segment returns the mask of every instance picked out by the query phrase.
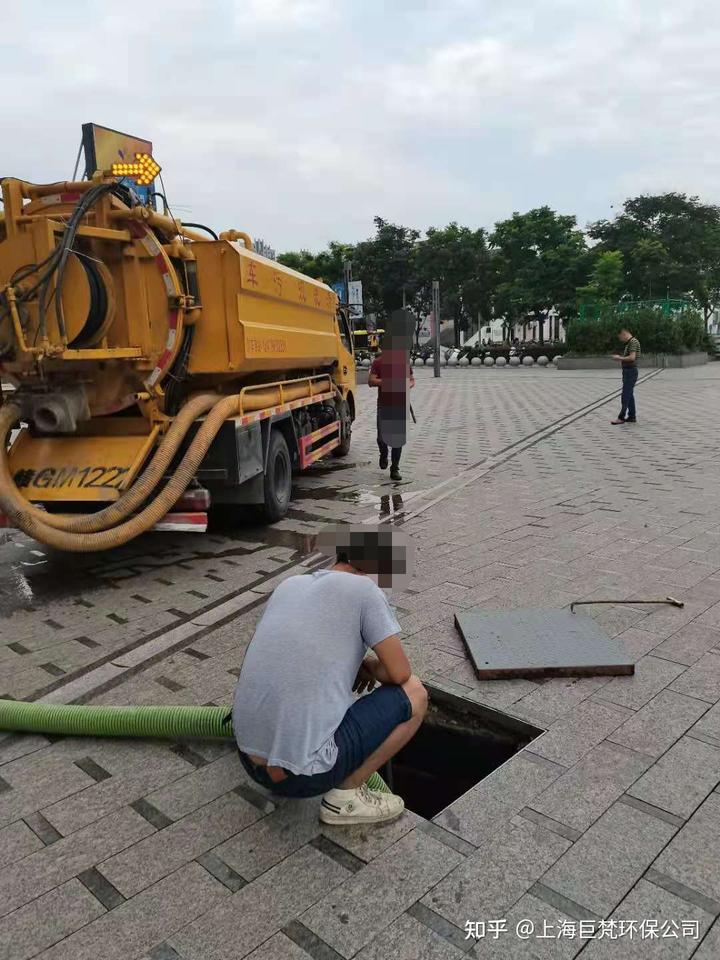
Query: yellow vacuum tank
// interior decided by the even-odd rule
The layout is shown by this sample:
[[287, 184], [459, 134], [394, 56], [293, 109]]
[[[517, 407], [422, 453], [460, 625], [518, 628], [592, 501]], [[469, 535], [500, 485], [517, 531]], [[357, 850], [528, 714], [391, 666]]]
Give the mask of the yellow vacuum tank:
[[[4, 482], [0, 475], [0, 508], [19, 522], [21, 502], [6, 490], [12, 477], [23, 500], [42, 504], [123, 500], [141, 470], [161, 451], [186, 449], [176, 429], [171, 446], [165, 442], [180, 412], [193, 400], [197, 416], [218, 424], [254, 413], [266, 418], [293, 415], [286, 439], [294, 462], [349, 445], [349, 426], [354, 414], [355, 371], [349, 326], [331, 287], [256, 254], [247, 234], [230, 230], [218, 236], [185, 227], [178, 221], [140, 204], [110, 176], [82, 182], [36, 185], [13, 179], [2, 181], [4, 216], [0, 223], [0, 371], [6, 386], [4, 424], [27, 423], [10, 450]], [[300, 438], [322, 428], [325, 445], [300, 442]], [[188, 412], [183, 430], [191, 437], [198, 427]], [[205, 414], [222, 401], [220, 421]], [[206, 452], [213, 456], [215, 440], [206, 436]], [[65, 521], [44, 518], [37, 521], [62, 527]]]

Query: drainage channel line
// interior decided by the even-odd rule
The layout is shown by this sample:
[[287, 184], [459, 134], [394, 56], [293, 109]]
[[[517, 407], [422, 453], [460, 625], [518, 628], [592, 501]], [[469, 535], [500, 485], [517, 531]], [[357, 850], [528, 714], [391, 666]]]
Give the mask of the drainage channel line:
[[[166, 631], [140, 639], [98, 661], [89, 669], [72, 673], [26, 698], [43, 702], [70, 703], [84, 702], [114, 687], [167, 656], [191, 644], [241, 614], [248, 612], [266, 600], [268, 594], [257, 591], [257, 587], [280, 575], [319, 569], [331, 564], [331, 558], [314, 553], [298, 561], [288, 563], [244, 588], [214, 601]], [[506, 462], [616, 398], [620, 394], [617, 390], [507, 446], [493, 455], [466, 468], [458, 475], [441, 482], [416, 496], [422, 500], [442, 489], [440, 494], [410, 513], [405, 512], [385, 519], [380, 523], [405, 524]], [[655, 370], [638, 381], [639, 386], [659, 375], [663, 370]], [[374, 515], [361, 523], [378, 523]]]
[[[485, 459], [465, 468], [458, 474], [417, 495], [412, 501], [422, 500], [445, 487], [450, 487], [438, 496], [411, 512], [404, 511], [396, 517], [391, 516], [379, 522], [386, 524], [403, 524], [422, 514], [426, 511], [513, 458], [598, 409], [619, 396], [621, 392], [617, 390], [603, 397], [511, 444]], [[638, 381], [638, 386], [660, 375], [664, 371], [659, 369], [651, 372]], [[376, 522], [375, 518], [370, 518], [362, 522], [368, 524]]]
[[87, 668], [72, 672], [23, 699], [48, 703], [80, 702], [108, 689], [168, 655], [181, 649], [235, 618], [239, 613], [246, 612], [263, 602], [268, 594], [257, 589], [277, 577], [291, 572], [317, 568], [323, 565], [312, 557], [305, 557], [301, 562], [293, 561], [279, 567], [274, 571], [257, 579], [241, 589], [230, 593], [207, 605], [170, 627], [137, 639], [119, 650], [106, 655]]

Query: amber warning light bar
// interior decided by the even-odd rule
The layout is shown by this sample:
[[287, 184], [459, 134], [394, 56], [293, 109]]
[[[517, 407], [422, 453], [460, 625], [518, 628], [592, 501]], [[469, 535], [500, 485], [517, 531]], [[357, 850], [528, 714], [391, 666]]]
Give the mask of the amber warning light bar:
[[125, 162], [113, 163], [110, 172], [110, 176], [133, 179], [140, 186], [146, 186], [151, 184], [161, 171], [161, 167], [149, 153], [135, 153], [135, 162]]

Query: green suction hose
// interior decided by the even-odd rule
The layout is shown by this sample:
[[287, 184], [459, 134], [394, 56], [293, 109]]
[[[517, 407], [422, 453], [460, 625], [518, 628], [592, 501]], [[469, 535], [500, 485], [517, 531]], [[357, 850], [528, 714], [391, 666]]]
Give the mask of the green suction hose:
[[206, 739], [233, 738], [230, 722], [223, 723], [229, 712], [225, 707], [198, 706], [106, 706], [50, 704], [8, 700], [0, 700], [0, 730], [8, 730], [49, 734], [118, 737], [148, 737], [169, 739], [178, 738]]
[[391, 793], [390, 789], [380, 775], [376, 772], [370, 776], [366, 782], [368, 788], [375, 791], [385, 793]]
[[[168, 739], [233, 739], [233, 733], [227, 708], [211, 706], [107, 706], [51, 704], [0, 699], [0, 730], [43, 734], [110, 737], [146, 737]], [[389, 793], [389, 788], [378, 774], [374, 773], [366, 782], [371, 789]]]

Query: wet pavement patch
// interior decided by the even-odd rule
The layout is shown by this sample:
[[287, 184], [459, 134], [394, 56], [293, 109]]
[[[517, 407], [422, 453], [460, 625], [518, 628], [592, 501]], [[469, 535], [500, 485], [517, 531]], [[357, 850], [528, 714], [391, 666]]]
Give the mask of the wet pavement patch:
[[531, 679], [569, 676], [630, 675], [634, 674], [634, 663], [591, 617], [565, 610], [529, 609], [489, 613], [481, 607], [455, 613], [455, 624], [462, 638], [478, 678], [483, 680], [525, 678]]
[[460, 698], [431, 690], [430, 704], [425, 721], [416, 735], [380, 772], [392, 790], [403, 798], [408, 809], [429, 821], [544, 731], [536, 727], [488, 708], [479, 708]]

